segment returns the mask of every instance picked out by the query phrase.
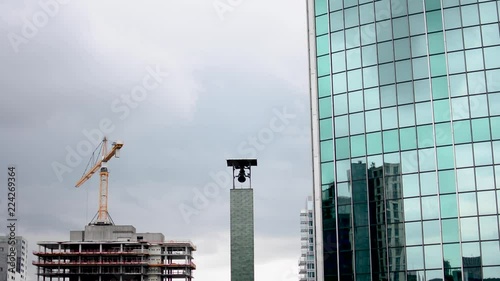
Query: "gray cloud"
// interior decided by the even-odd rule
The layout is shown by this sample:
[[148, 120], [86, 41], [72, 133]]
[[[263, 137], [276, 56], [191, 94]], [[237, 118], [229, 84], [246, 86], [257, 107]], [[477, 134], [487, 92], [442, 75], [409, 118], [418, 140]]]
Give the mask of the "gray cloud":
[[[19, 52], [15, 53], [7, 37], [9, 33], [23, 34], [24, 17], [29, 19], [41, 9], [37, 1], [3, 0], [0, 5], [0, 152], [2, 165], [17, 164], [19, 171], [19, 214], [21, 219], [18, 233], [30, 238], [30, 249], [36, 249], [36, 240], [69, 240], [69, 230], [82, 229], [97, 211], [97, 182], [94, 178], [79, 189], [73, 187], [85, 169], [88, 154], [59, 181], [52, 168], [54, 161], [67, 166], [67, 147], [74, 149], [86, 138], [82, 132], [96, 130], [102, 119], [109, 118], [114, 126], [109, 140], [122, 139], [125, 143], [121, 158], [110, 161], [110, 213], [116, 224], [134, 224], [139, 231], [162, 232], [169, 238], [193, 240], [199, 247], [195, 258], [198, 265], [196, 280], [229, 280], [229, 191], [225, 189], [188, 224], [182, 219], [178, 207], [180, 203], [193, 201], [194, 191], [213, 181], [210, 172], [226, 171], [225, 158], [250, 156], [242, 153], [241, 146], [269, 125], [275, 110], [286, 108], [296, 116], [283, 132], [276, 133], [272, 141], [256, 151], [259, 165], [254, 172], [256, 249], [258, 273], [270, 280], [291, 280], [295, 278], [272, 275], [271, 271], [291, 272], [300, 254], [299, 212], [311, 190], [311, 183], [305, 7], [303, 1], [253, 2], [244, 1], [220, 20], [211, 1], [173, 3], [154, 1], [139, 4], [114, 1], [103, 2], [93, 1], [82, 2], [68, 1], [27, 43], [19, 45]], [[122, 120], [119, 113], [112, 110], [112, 104], [141, 84], [148, 67], [159, 65], [170, 75]], [[5, 221], [4, 213], [0, 211], [0, 221]], [[31, 279], [35, 271], [30, 267]], [[5, 209], [3, 199], [0, 208]], [[281, 10], [286, 4], [287, 12]]]

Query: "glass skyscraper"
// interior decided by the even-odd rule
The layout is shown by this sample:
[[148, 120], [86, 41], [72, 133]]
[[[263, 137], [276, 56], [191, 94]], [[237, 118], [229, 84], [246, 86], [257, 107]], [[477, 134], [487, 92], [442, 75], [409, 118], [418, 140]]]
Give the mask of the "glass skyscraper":
[[307, 0], [312, 122], [317, 273], [317, 281], [348, 280], [364, 281], [369, 280], [453, 281], [500, 280], [500, 215], [500, 1], [480, 0]]

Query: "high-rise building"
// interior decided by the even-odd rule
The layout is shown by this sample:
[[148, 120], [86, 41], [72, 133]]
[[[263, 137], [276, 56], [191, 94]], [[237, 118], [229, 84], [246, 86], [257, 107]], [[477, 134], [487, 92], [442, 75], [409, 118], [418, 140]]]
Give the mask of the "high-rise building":
[[13, 274], [8, 272], [10, 260], [9, 256], [13, 253], [10, 249], [13, 247], [9, 242], [9, 237], [5, 236], [0, 236], [0, 281], [27, 281], [28, 255], [28, 243], [26, 239], [20, 236], [15, 236], [15, 269]]
[[313, 203], [312, 196], [309, 196], [306, 201], [305, 208], [301, 210], [300, 215], [301, 246], [301, 256], [299, 260], [299, 281], [316, 281], [315, 263], [314, 250], [314, 208]]
[[317, 281], [344, 280], [500, 280], [500, 242], [499, 238], [500, 180], [500, 0], [307, 0], [314, 181], [317, 275]]
[[193, 273], [196, 267], [193, 261], [193, 253], [197, 248], [189, 241], [166, 241], [163, 233], [137, 233], [135, 227], [128, 225], [87, 225], [83, 231], [70, 231], [70, 241], [46, 241], [38, 242], [39, 249], [33, 253], [39, 258], [33, 264], [37, 266], [38, 280], [47, 280], [92, 281], [161, 281], [182, 280], [189, 281], [193, 279]]

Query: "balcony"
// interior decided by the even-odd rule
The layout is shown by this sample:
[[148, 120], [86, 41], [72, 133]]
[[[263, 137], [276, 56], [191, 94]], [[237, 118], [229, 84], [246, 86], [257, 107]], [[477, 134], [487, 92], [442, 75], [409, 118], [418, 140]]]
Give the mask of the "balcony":
[[149, 264], [150, 267], [158, 267], [175, 268], [183, 268], [188, 267], [194, 269], [196, 269], [196, 265], [192, 262], [188, 263], [163, 263]]
[[143, 255], [148, 254], [148, 250], [135, 249], [133, 250], [122, 250], [124, 251], [117, 250], [113, 250], [101, 251], [97, 250], [75, 251], [63, 251], [43, 252], [39, 252], [35, 251], [32, 253], [36, 256], [64, 256], [87, 255]]
[[106, 262], [98, 261], [80, 261], [82, 262], [74, 261], [33, 261], [32, 264], [38, 266], [46, 267], [55, 266], [88, 266], [111, 265], [147, 265], [147, 261], [104, 261]]

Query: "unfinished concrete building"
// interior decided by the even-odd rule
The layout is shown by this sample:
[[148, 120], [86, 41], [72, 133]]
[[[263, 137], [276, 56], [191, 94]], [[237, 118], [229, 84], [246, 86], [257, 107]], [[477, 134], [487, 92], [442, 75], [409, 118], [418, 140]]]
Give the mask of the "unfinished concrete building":
[[190, 241], [165, 241], [164, 235], [160, 233], [136, 233], [135, 227], [128, 225], [91, 225], [86, 226], [84, 231], [70, 231], [70, 241], [52, 242], [38, 242], [39, 250], [33, 253], [39, 260], [32, 262], [37, 268], [38, 281], [56, 280], [79, 281], [153, 281], [192, 280], [193, 272], [196, 268], [192, 255], [196, 248]]

